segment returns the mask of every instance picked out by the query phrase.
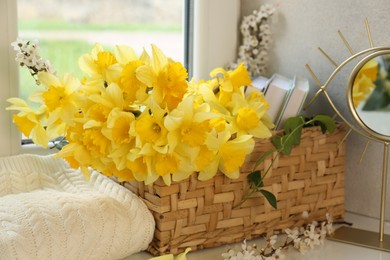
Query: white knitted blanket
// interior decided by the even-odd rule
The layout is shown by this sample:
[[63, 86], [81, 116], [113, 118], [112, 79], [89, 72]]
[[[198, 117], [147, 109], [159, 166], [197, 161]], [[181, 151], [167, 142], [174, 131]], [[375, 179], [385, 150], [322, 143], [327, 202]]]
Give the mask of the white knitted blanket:
[[155, 224], [152, 215], [145, 205], [142, 200], [126, 189], [98, 173], [93, 171], [89, 181], [78, 171], [71, 169], [65, 161], [46, 156], [26, 155], [0, 158], [0, 260], [7, 260], [19, 259], [23, 260], [37, 259], [41, 260], [52, 259], [58, 260], [62, 259], [73, 260], [80, 259], [84, 260], [91, 259], [120, 259], [139, 251], [146, 249], [153, 236]]

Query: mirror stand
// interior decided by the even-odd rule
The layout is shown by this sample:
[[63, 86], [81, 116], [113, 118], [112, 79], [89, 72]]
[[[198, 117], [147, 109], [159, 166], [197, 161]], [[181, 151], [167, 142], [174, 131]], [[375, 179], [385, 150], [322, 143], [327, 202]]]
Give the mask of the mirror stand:
[[379, 233], [345, 226], [338, 228], [333, 235], [329, 239], [331, 240], [370, 248], [390, 252], [390, 235], [384, 234], [384, 227], [385, 207], [386, 193], [387, 173], [389, 142], [384, 142], [383, 164], [382, 175], [381, 199], [380, 210], [380, 214]]
[[[352, 131], [354, 131], [370, 140], [374, 140], [384, 144], [381, 186], [380, 217], [379, 224], [379, 232], [375, 232], [349, 227], [339, 227], [329, 239], [332, 240], [369, 248], [390, 252], [390, 235], [384, 234], [384, 226], [386, 201], [386, 188], [388, 169], [388, 157], [390, 138], [390, 128], [387, 122], [390, 114], [390, 90], [387, 91], [385, 86], [390, 82], [390, 46], [374, 47], [373, 45], [367, 18], [365, 24], [367, 35], [369, 40], [370, 48], [364, 50], [357, 53], [353, 53], [348, 43], [339, 30], [339, 35], [352, 55], [338, 66], [321, 48], [320, 50], [324, 55], [336, 68], [323, 85], [321, 83], [308, 65], [306, 67], [314, 80], [318, 84], [319, 89], [312, 99], [307, 103], [306, 108], [317, 98], [320, 93], [324, 94], [331, 107], [342, 121], [349, 126], [350, 130], [347, 135]], [[349, 62], [362, 56], [365, 56], [354, 68], [349, 77], [348, 81], [346, 94], [348, 106], [352, 116], [358, 127], [348, 121], [336, 106], [325, 89], [330, 85], [330, 83], [339, 71]]]

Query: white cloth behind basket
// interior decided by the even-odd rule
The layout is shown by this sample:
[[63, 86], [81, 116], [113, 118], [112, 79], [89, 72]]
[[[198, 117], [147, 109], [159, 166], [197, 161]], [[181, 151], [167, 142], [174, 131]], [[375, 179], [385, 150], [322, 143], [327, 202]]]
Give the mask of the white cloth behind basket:
[[152, 239], [155, 225], [152, 215], [140, 198], [118, 184], [96, 172], [92, 172], [90, 180], [86, 180], [80, 172], [70, 168], [66, 162], [49, 156], [22, 155], [0, 158], [0, 260], [25, 259], [70, 259], [74, 260], [79, 259], [120, 259], [145, 249]]

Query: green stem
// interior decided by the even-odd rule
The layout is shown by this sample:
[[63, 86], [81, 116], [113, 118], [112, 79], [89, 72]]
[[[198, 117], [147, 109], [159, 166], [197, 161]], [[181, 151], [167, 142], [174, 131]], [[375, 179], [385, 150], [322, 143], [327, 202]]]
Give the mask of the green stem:
[[249, 189], [247, 193], [246, 193], [242, 199], [237, 205], [233, 206], [233, 209], [235, 209], [239, 207], [248, 199], [255, 193], [259, 190], [255, 189], [251, 188], [252, 189]]
[[267, 175], [272, 167], [275, 161], [279, 156], [280, 152], [278, 151], [276, 151], [277, 153], [275, 157], [275, 158], [272, 159], [270, 164], [262, 177], [263, 180]]
[[[236, 208], [241, 206], [241, 205], [255, 193], [260, 191], [259, 187], [251, 187], [239, 203], [232, 208]], [[284, 148], [284, 144], [287, 142], [283, 142], [285, 143], [282, 143], [282, 147], [276, 150], [276, 156], [272, 158], [271, 162], [270, 164], [261, 178], [263, 180], [268, 174], [273, 166], [273, 165], [275, 161], [279, 156], [282, 150], [283, 152]], [[306, 122], [303, 119], [303, 123], [294, 128], [291, 132], [287, 135], [286, 140], [289, 140], [295, 133], [298, 129], [302, 129], [304, 125], [308, 125], [316, 121], [312, 119]], [[257, 165], [255, 165], [252, 171], [253, 173], [259, 165], [258, 163]], [[271, 156], [273, 153], [272, 151]]]

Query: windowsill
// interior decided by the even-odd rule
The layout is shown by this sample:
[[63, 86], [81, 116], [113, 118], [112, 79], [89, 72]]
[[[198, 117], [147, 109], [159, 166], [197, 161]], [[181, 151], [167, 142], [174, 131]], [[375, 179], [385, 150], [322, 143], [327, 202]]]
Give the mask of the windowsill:
[[34, 144], [25, 144], [20, 147], [19, 152], [21, 154], [31, 154], [44, 155], [48, 155], [56, 153], [57, 150], [54, 148], [50, 147], [45, 149], [45, 148], [38, 146]]
[[[390, 259], [390, 253], [382, 251], [352, 245], [328, 240], [326, 240], [324, 244], [319, 246], [316, 246], [304, 255], [291, 247], [285, 254], [285, 258], [290, 260], [337, 259], [350, 259], [361, 260], [370, 259], [375, 260], [386, 259]], [[222, 259], [221, 254], [225, 252], [230, 248], [240, 248], [240, 243], [227, 245], [218, 247], [191, 252], [191, 250], [187, 255], [187, 260], [204, 259]], [[345, 220], [349, 222], [353, 223], [353, 227], [373, 231], [377, 231], [380, 222], [376, 219], [347, 212], [345, 215]], [[152, 258], [153, 256], [146, 252], [141, 252], [122, 259], [125, 260], [144, 260]], [[254, 239], [256, 240], [246, 242], [249, 245], [253, 243], [258, 244], [263, 239]], [[385, 232], [390, 233], [390, 223], [385, 223]]]

